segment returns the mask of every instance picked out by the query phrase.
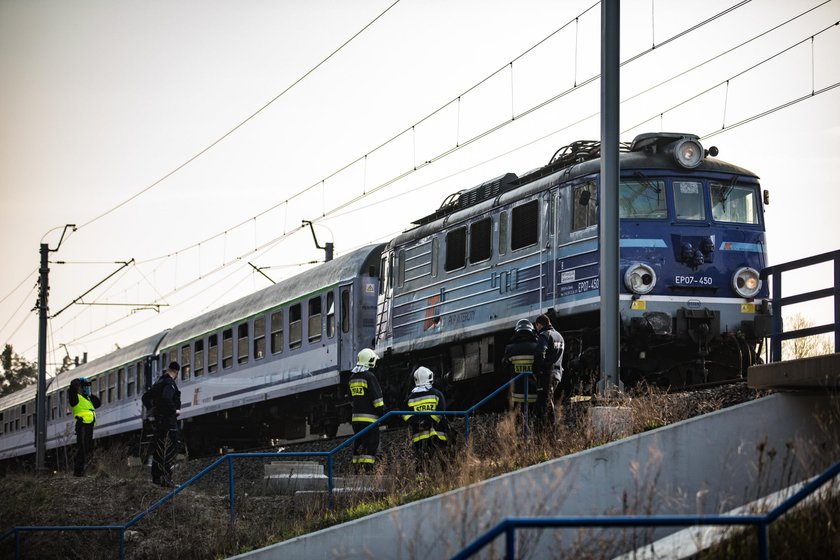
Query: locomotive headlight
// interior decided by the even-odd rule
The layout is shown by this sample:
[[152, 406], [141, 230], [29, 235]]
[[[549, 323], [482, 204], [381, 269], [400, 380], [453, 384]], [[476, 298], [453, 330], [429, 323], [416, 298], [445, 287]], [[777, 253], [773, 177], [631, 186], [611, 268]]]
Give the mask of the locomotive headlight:
[[748, 267], [741, 267], [733, 276], [733, 289], [740, 295], [745, 298], [753, 298], [761, 288], [762, 284], [758, 273], [755, 269]]
[[675, 143], [674, 148], [674, 156], [678, 164], [686, 168], [695, 168], [700, 164], [704, 156], [704, 151], [699, 141], [690, 138], [686, 138]]
[[627, 289], [636, 294], [643, 295], [649, 293], [654, 287], [656, 283], [656, 275], [653, 269], [648, 265], [640, 263], [634, 263], [625, 271], [624, 280]]

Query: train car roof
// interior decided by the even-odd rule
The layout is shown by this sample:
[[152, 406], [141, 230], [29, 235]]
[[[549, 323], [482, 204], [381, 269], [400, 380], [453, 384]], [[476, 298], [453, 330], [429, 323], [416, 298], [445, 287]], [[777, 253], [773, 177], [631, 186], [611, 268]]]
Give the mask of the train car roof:
[[[545, 166], [530, 171], [519, 178], [511, 172], [470, 189], [449, 196], [440, 209], [430, 215], [415, 221], [416, 226], [405, 231], [390, 242], [388, 247], [392, 248], [434, 234], [450, 224], [460, 222], [485, 213], [494, 207], [506, 205], [562, 183], [600, 173], [600, 147], [597, 141], [581, 141], [572, 145], [583, 144], [592, 152], [594, 146], [596, 155], [570, 164], [566, 161], [553, 161]], [[656, 141], [669, 142], [678, 137], [698, 138], [694, 135], [675, 133], [655, 133], [636, 136], [632, 144], [624, 144], [619, 156], [620, 170], [664, 170], [686, 175], [717, 173], [734, 174], [759, 179], [756, 174], [741, 167], [714, 158], [704, 157], [698, 167], [691, 169], [680, 168], [675, 163], [673, 155], [663, 150], [650, 150]], [[449, 202], [457, 209], [447, 212], [444, 208]], [[476, 191], [484, 191], [485, 198], [472, 196]]]
[[[74, 378], [83, 377], [91, 377], [123, 365], [132, 363], [145, 356], [154, 355], [158, 345], [166, 332], [156, 334], [101, 357], [80, 365], [62, 373], [57, 376], [47, 380], [48, 385], [47, 392], [49, 393], [66, 388]], [[0, 398], [0, 411], [8, 408], [34, 400], [37, 394], [37, 382], [9, 395]]]
[[367, 270], [369, 266], [376, 265], [378, 270], [378, 261], [385, 244], [365, 246], [285, 280], [180, 324], [170, 330], [161, 344], [161, 348], [168, 348], [255, 314], [288, 302], [300, 299], [316, 291], [356, 277]]

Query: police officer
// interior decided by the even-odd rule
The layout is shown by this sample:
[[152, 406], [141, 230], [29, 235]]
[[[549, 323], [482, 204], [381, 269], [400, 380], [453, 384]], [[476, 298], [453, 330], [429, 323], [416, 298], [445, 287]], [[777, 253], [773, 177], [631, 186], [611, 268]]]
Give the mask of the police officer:
[[172, 465], [179, 446], [179, 433], [177, 417], [180, 413], [181, 401], [181, 394], [176, 384], [175, 380], [180, 370], [180, 365], [173, 361], [168, 366], [160, 377], [149, 391], [150, 398], [143, 401], [151, 400], [152, 406], [151, 414], [154, 418], [154, 428], [152, 444], [153, 458], [151, 472], [152, 482], [165, 487], [173, 487], [172, 474]]
[[[512, 378], [523, 372], [534, 372], [534, 360], [537, 348], [537, 338], [535, 329], [529, 320], [521, 319], [516, 324], [513, 337], [505, 348], [503, 361], [510, 369]], [[537, 388], [534, 375], [530, 375], [525, 378], [517, 380], [514, 384], [511, 391], [512, 406], [522, 406], [525, 400], [524, 390], [526, 382], [528, 389], [528, 402], [530, 407], [536, 404], [537, 398]]]
[[537, 376], [538, 390], [538, 396], [535, 411], [537, 421], [549, 427], [553, 427], [555, 421], [554, 394], [555, 388], [561, 383], [563, 374], [562, 361], [564, 350], [564, 340], [561, 334], [554, 329], [547, 315], [543, 314], [535, 319], [535, 325], [537, 332], [537, 346], [534, 358], [534, 370]]
[[[378, 358], [377, 354], [368, 347], [359, 352], [356, 366], [353, 368], [349, 383], [352, 411], [351, 423], [355, 434], [361, 431], [380, 418], [385, 410], [384, 401], [381, 388], [373, 372]], [[370, 430], [360, 437], [354, 440], [352, 463], [357, 471], [372, 471], [375, 465], [379, 447], [379, 431], [375, 428]]]
[[[450, 428], [447, 417], [443, 415], [414, 415], [408, 414], [403, 416], [404, 420], [408, 422], [411, 431], [412, 445], [414, 451], [418, 478], [423, 478], [428, 471], [434, 459], [439, 458], [439, 449], [445, 446], [449, 441]], [[407, 410], [418, 411], [445, 411], [447, 406], [443, 394], [432, 386], [434, 376], [432, 371], [426, 367], [420, 366], [415, 371], [413, 375], [415, 386], [406, 398]]]
[[91, 394], [91, 382], [83, 377], [72, 380], [68, 389], [68, 401], [73, 415], [76, 420], [75, 426], [76, 436], [76, 454], [74, 468], [74, 475], [78, 477], [84, 476], [85, 467], [92, 457], [93, 451], [93, 430], [96, 418], [95, 411], [101, 404], [99, 397]]

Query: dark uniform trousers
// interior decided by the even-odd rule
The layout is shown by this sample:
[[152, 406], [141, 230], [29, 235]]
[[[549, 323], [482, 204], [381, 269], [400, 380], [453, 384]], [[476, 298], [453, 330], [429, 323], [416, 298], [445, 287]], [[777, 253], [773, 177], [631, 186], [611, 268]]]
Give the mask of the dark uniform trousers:
[[86, 423], [77, 418], [75, 427], [77, 446], [74, 467], [74, 476], [83, 476], [87, 461], [92, 457], [93, 449], [93, 435], [94, 423]]
[[153, 453], [153, 459], [151, 473], [154, 484], [172, 485], [172, 467], [179, 445], [179, 434], [176, 416], [165, 416], [155, 419], [152, 445]]

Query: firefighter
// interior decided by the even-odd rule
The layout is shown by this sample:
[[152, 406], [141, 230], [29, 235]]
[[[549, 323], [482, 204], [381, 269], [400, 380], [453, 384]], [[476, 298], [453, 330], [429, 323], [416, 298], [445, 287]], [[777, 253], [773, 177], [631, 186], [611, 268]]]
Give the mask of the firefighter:
[[555, 388], [561, 383], [563, 374], [562, 365], [562, 359], [564, 351], [564, 338], [553, 327], [548, 316], [543, 314], [536, 318], [534, 323], [537, 331], [537, 346], [534, 358], [534, 371], [536, 375], [538, 390], [538, 396], [534, 412], [537, 423], [552, 429], [556, 419], [554, 403], [554, 397]]
[[[415, 415], [407, 414], [402, 417], [409, 424], [416, 464], [416, 469], [418, 480], [424, 478], [435, 460], [440, 460], [439, 450], [448, 444], [450, 429], [448, 421], [445, 415]], [[406, 398], [407, 404], [406, 410], [419, 411], [445, 411], [447, 406], [443, 394], [432, 386], [434, 376], [432, 371], [426, 367], [420, 366], [415, 370], [413, 377], [415, 386]]]
[[78, 477], [84, 476], [85, 465], [92, 459], [93, 449], [93, 432], [96, 418], [95, 409], [102, 405], [99, 397], [91, 394], [91, 383], [88, 379], [81, 377], [72, 380], [68, 389], [68, 403], [76, 420], [75, 428], [76, 434], [76, 454], [74, 468], [74, 475]]
[[511, 389], [511, 401], [512, 407], [521, 407], [525, 400], [524, 390], [526, 382], [528, 389], [528, 400], [529, 408], [535, 405], [538, 397], [538, 393], [534, 374], [534, 359], [537, 348], [537, 338], [535, 330], [530, 321], [526, 319], [521, 319], [516, 324], [513, 337], [505, 348], [503, 360], [511, 369], [511, 379], [523, 372], [532, 372], [532, 374], [523, 379], [516, 380]]
[[[352, 406], [352, 416], [351, 421], [354, 433], [358, 433], [378, 420], [385, 413], [385, 407], [382, 391], [373, 371], [376, 365], [378, 358], [377, 354], [368, 347], [359, 352], [356, 366], [353, 368], [349, 383], [350, 394]], [[365, 471], [369, 472], [374, 469], [379, 448], [379, 429], [373, 428], [354, 441], [352, 462], [357, 472]]]
[[141, 397], [144, 405], [151, 405], [150, 413], [154, 418], [154, 428], [152, 444], [153, 458], [151, 471], [152, 483], [170, 488], [175, 486], [172, 480], [172, 474], [173, 462], [178, 450], [180, 439], [179, 435], [178, 418], [181, 406], [181, 394], [175, 381], [180, 369], [180, 365], [173, 361], [168, 366], [161, 376], [149, 390]]

